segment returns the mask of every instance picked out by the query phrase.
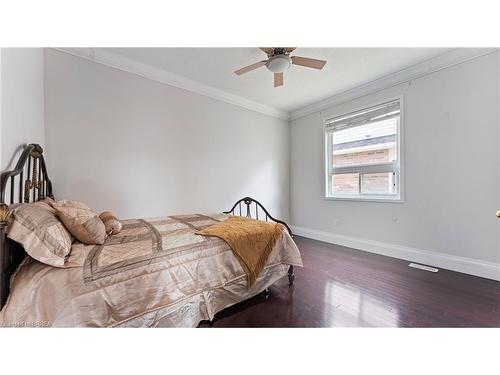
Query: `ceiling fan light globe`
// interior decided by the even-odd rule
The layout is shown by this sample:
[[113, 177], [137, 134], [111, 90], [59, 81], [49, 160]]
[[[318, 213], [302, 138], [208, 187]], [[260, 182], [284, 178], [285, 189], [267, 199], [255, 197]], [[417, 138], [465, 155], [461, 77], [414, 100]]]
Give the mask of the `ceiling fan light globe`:
[[290, 68], [291, 64], [291, 59], [289, 56], [285, 55], [278, 55], [272, 57], [267, 61], [266, 65], [267, 69], [274, 73], [281, 73]]

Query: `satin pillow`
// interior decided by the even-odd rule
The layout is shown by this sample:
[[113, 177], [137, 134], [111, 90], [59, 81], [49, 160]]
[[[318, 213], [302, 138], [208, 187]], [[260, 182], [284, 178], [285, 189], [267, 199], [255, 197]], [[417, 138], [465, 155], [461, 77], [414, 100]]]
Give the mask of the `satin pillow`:
[[112, 213], [108, 211], [103, 211], [99, 216], [99, 218], [103, 221], [107, 235], [114, 235], [119, 233], [122, 229], [122, 224]]
[[7, 237], [21, 244], [29, 256], [43, 263], [57, 267], [65, 267], [65, 260], [70, 255], [73, 238], [56, 216], [55, 212], [47, 202], [26, 203], [10, 206], [11, 214], [7, 231]]
[[97, 214], [84, 204], [79, 202], [64, 200], [51, 203], [55, 211], [57, 216], [71, 234], [84, 244], [93, 245], [100, 245], [104, 243], [106, 236], [106, 232], [104, 224]]

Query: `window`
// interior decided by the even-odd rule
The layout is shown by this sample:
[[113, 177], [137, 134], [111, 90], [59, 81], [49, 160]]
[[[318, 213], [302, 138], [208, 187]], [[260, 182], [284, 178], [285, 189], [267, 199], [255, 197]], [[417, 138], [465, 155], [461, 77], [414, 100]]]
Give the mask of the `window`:
[[385, 103], [331, 119], [325, 121], [325, 148], [326, 152], [325, 168], [326, 174], [325, 189], [327, 198], [374, 200], [401, 200], [400, 139], [400, 99]]

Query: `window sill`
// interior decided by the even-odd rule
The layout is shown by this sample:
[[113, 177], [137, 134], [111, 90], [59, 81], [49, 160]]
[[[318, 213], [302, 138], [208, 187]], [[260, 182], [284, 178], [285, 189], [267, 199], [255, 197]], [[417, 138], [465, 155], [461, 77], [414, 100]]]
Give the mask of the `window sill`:
[[395, 197], [391, 197], [373, 196], [374, 197], [364, 196], [360, 197], [354, 196], [336, 197], [332, 197], [326, 196], [328, 197], [323, 197], [324, 200], [339, 201], [345, 201], [364, 202], [368, 202], [391, 203], [404, 203], [404, 199], [403, 198], [399, 196]]

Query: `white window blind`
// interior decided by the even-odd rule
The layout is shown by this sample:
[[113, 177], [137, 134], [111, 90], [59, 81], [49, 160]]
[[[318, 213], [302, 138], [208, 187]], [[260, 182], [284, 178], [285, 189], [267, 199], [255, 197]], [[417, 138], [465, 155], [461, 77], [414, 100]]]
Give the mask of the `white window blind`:
[[375, 106], [370, 108], [334, 118], [326, 121], [325, 124], [326, 131], [337, 131], [349, 128], [389, 119], [400, 116], [400, 100], [397, 100]]

